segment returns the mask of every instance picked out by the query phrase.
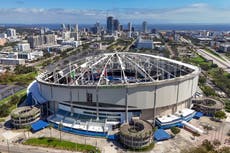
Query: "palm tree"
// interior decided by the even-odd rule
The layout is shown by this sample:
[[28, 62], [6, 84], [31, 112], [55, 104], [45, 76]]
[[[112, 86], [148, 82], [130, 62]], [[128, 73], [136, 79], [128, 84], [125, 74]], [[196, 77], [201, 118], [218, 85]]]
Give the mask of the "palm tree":
[[60, 142], [61, 140], [61, 134], [63, 126], [62, 121], [58, 124], [58, 129], [60, 132]]

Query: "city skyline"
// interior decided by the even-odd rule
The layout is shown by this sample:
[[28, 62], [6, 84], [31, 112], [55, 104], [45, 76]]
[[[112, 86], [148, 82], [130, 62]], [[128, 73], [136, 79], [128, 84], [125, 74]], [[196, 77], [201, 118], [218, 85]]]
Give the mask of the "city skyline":
[[124, 1], [118, 0], [113, 0], [107, 1], [103, 0], [91, 1], [87, 0], [83, 1], [75, 0], [56, 1], [52, 0], [47, 1], [41, 0], [43, 1], [34, 0], [36, 1], [20, 0], [10, 0], [1, 2], [0, 11], [0, 23], [21, 23], [25, 24], [42, 23], [75, 23], [90, 24], [98, 21], [101, 23], [105, 23], [108, 15], [118, 18], [121, 23], [131, 22], [135, 24], [142, 23], [145, 19], [150, 24], [155, 23], [160, 24], [169, 23], [173, 24], [177, 23], [180, 24], [187, 23], [204, 24], [208, 23], [219, 24], [230, 24], [230, 17], [227, 15], [230, 14], [230, 1], [226, 0], [216, 1], [200, 0], [188, 0], [184, 1], [180, 0], [174, 0], [173, 2], [169, 0], [155, 1], [147, 0], [143, 1], [139, 0], [128, 0]]

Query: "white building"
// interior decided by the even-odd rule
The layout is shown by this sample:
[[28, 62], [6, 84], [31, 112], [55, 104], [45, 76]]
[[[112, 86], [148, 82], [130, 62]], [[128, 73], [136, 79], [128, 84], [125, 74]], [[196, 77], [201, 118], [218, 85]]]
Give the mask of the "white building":
[[138, 38], [137, 42], [136, 43], [136, 47], [139, 49], [144, 49], [142, 48], [149, 49], [154, 49], [154, 45], [152, 40], [142, 39], [143, 38]]
[[0, 38], [7, 38], [7, 34], [5, 33], [1, 33], [0, 36]]
[[223, 52], [230, 52], [230, 44], [220, 44], [219, 50]]
[[16, 30], [12, 28], [8, 28], [6, 31], [7, 36], [10, 37], [16, 37]]
[[24, 52], [32, 50], [30, 48], [30, 44], [28, 43], [20, 43], [17, 45], [17, 49], [16, 50], [20, 52]]
[[64, 41], [63, 40], [62, 45], [69, 45], [76, 48], [77, 47], [82, 44], [81, 43], [80, 41]]
[[25, 64], [25, 60], [23, 59], [8, 58], [0, 58], [0, 64], [5, 65], [24, 65]]
[[20, 59], [31, 60], [35, 60], [43, 56], [43, 51], [36, 51], [32, 52], [18, 52], [18, 58]]
[[70, 34], [72, 34], [68, 31], [66, 32], [62, 32], [62, 38], [65, 40], [69, 40], [71, 38]]

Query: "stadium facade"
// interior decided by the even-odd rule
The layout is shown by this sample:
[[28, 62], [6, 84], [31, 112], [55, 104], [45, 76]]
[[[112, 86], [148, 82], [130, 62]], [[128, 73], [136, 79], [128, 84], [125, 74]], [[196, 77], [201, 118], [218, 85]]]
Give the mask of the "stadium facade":
[[[163, 57], [146, 54], [125, 52], [116, 52], [114, 53], [105, 53], [85, 58], [68, 64], [60, 68], [40, 74], [36, 79], [36, 83], [38, 88], [39, 94], [43, 102], [47, 101], [47, 114], [53, 117], [48, 118], [54, 122], [67, 122], [75, 123], [84, 121], [88, 122], [99, 121], [104, 121], [109, 124], [115, 125], [119, 123], [129, 122], [132, 117], [139, 117], [144, 120], [153, 120], [158, 116], [172, 114], [179, 110], [190, 107], [192, 98], [197, 89], [200, 70], [198, 67]], [[105, 126], [102, 130], [105, 131]]]

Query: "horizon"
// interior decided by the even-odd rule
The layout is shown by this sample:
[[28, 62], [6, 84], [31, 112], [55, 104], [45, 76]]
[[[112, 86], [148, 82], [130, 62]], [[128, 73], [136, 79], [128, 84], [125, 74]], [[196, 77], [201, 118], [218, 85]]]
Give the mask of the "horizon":
[[128, 0], [124, 1], [120, 0], [97, 0], [93, 1], [87, 0], [82, 1], [78, 0], [71, 0], [59, 1], [51, 0], [47, 1], [43, 0], [36, 0], [32, 1], [24, 0], [10, 0], [1, 2], [0, 11], [0, 24], [56, 24], [67, 23], [72, 24], [76, 23], [85, 24], [92, 24], [98, 21], [105, 24], [107, 16], [112, 16], [118, 19], [122, 23], [131, 22], [135, 24], [140, 23], [147, 20], [149, 24], [230, 24], [230, 17], [226, 14], [230, 14], [230, 1], [228, 0], [215, 1], [205, 0], [174, 0], [173, 2], [170, 0], [155, 1], [151, 0]]

